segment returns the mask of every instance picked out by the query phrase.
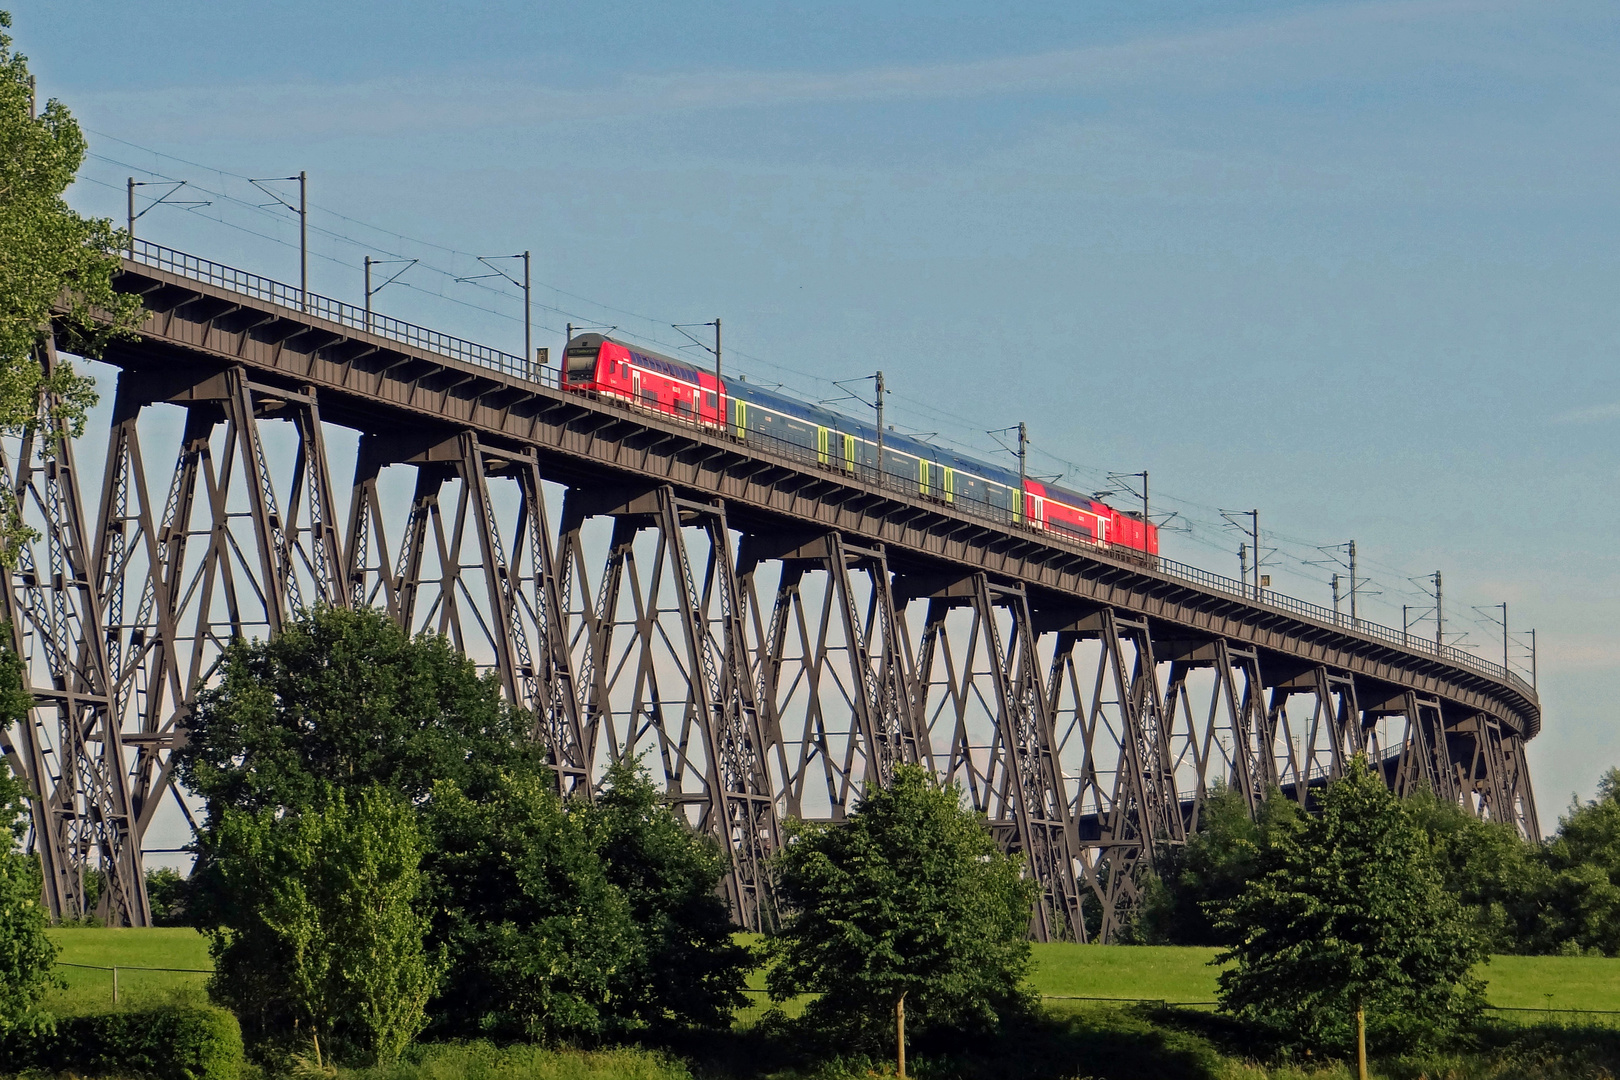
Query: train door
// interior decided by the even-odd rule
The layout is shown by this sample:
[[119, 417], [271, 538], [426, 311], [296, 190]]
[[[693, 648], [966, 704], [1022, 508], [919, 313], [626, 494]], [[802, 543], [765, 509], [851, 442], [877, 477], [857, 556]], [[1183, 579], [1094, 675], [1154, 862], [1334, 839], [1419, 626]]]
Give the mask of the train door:
[[818, 465], [826, 466], [829, 462], [829, 433], [827, 427], [817, 426], [816, 440]]
[[1021, 490], [1009, 488], [1012, 522], [1016, 524], [1022, 524], [1024, 520], [1024, 494]]
[[631, 397], [634, 404], [641, 404], [641, 372], [633, 368], [631, 376], [632, 387], [631, 392]]
[[946, 466], [943, 470], [943, 494], [944, 500], [948, 503], [954, 503], [954, 469]]
[[925, 496], [929, 494], [931, 475], [930, 462], [924, 459], [919, 458], [918, 471], [919, 493]]
[[842, 464], [845, 471], [854, 473], [856, 469], [856, 440], [854, 435], [844, 434], [842, 438], [843, 453], [842, 458]]
[[1044, 507], [1045, 499], [1041, 496], [1032, 494], [1028, 495], [1030, 523], [1036, 527], [1043, 527], [1045, 522]]
[[735, 401], [735, 417], [736, 437], [741, 438], [746, 436], [747, 420], [747, 406], [745, 402]]

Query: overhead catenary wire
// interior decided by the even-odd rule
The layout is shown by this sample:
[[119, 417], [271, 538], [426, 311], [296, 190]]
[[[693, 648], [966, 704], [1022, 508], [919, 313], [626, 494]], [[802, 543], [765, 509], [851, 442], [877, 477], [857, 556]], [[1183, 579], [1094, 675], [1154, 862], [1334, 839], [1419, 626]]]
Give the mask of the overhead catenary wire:
[[[482, 262], [475, 253], [360, 219], [316, 202], [309, 202], [308, 233], [328, 243], [412, 263], [427, 281], [396, 280], [392, 286], [509, 323], [523, 323], [523, 317], [471, 298], [467, 289], [510, 302], [510, 293], [473, 279], [453, 265], [458, 259], [474, 267]], [[288, 248], [298, 248], [297, 242], [231, 219], [230, 209], [285, 227], [292, 224], [281, 211], [232, 194], [230, 182], [253, 187], [253, 177], [155, 149], [107, 133], [86, 129], [91, 135], [152, 157], [151, 167], [95, 151], [86, 156], [93, 160], [193, 190], [207, 197], [200, 205], [175, 207], [239, 233]], [[532, 324], [547, 333], [565, 333], [560, 323], [606, 324], [602, 312], [634, 321], [617, 332], [648, 346], [676, 353], [687, 343], [668, 340], [659, 331], [672, 325], [671, 321], [586, 297], [551, 282], [534, 281], [534, 288], [550, 296], [532, 296], [526, 308], [552, 316]], [[981, 427], [979, 421], [889, 387], [886, 394], [900, 406], [896, 429], [910, 428], [913, 437], [935, 440], [967, 454], [992, 455], [1005, 448], [972, 435]], [[1222, 526], [1220, 508], [1155, 485], [1154, 503], [1170, 508], [1179, 542], [1231, 558], [1230, 535]], [[1329, 582], [1321, 573], [1322, 541], [1268, 528], [1262, 558], [1273, 570], [1325, 590]], [[1410, 573], [1362, 549], [1356, 591], [1362, 599], [1389, 594], [1380, 606], [1399, 608], [1398, 599], [1432, 601], [1432, 596], [1406, 583]], [[840, 383], [850, 381], [804, 371], [728, 344], [726, 357], [745, 371], [764, 367], [782, 376], [774, 385], [806, 400], [826, 399], [816, 386], [848, 393]], [[1077, 462], [1028, 438], [1025, 451], [1057, 466], [1055, 470], [1030, 467], [1030, 475], [1059, 474], [1079, 491], [1115, 488], [1119, 471]], [[307, 254], [327, 266], [352, 271], [357, 284], [363, 279], [364, 263], [312, 247]], [[172, 174], [160, 163], [170, 162], [216, 177], [218, 185]], [[125, 188], [85, 174], [78, 181], [120, 192]], [[424, 257], [424, 251], [436, 252], [452, 265]], [[586, 305], [590, 311], [581, 311], [567, 303]], [[1468, 622], [1484, 625], [1477, 616]]]

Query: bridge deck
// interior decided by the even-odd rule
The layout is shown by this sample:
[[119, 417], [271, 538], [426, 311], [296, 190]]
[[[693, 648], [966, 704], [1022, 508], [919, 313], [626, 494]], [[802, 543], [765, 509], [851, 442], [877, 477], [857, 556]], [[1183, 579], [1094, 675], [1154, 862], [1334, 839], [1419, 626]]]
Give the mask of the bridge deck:
[[[957, 784], [1043, 884], [1037, 935], [1110, 938], [1125, 923], [1142, 869], [1195, 828], [1208, 786], [1225, 779], [1255, 805], [1273, 787], [1299, 799], [1365, 751], [1401, 793], [1431, 789], [1479, 814], [1539, 831], [1523, 746], [1541, 727], [1535, 691], [1499, 664], [1171, 560], [1140, 557], [1023, 526], [996, 508], [925, 496], [910, 479], [830, 470], [801, 449], [558, 389], [553, 373], [518, 357], [140, 241], [117, 279], [148, 306], [139, 336], [112, 344], [105, 359], [120, 369], [106, 469], [98, 490], [79, 483], [70, 442], [26, 437], [0, 463], [39, 539], [24, 548], [2, 594], [40, 706], [0, 742], [43, 794], [34, 822], [53, 912], [83, 914], [85, 870], [106, 870], [103, 919], [147, 923], [140, 841], [174, 789], [170, 761], [192, 702], [228, 639], [272, 632], [301, 604], [379, 605], [411, 630], [437, 629], [491, 662], [507, 697], [531, 710], [564, 790], [587, 791], [608, 758], [648, 760], [669, 796], [730, 851], [729, 898], [745, 926], [769, 925], [775, 906], [764, 862], [779, 844], [783, 816], [839, 817], [900, 762], [916, 762]], [[339, 521], [325, 439], [333, 425], [360, 433], [347, 521]], [[147, 453], [141, 418], [160, 403], [184, 411], [178, 446]], [[397, 468], [414, 477], [414, 494], [393, 513], [382, 480]], [[177, 461], [166, 498], [150, 490], [146, 464]], [[564, 490], [559, 528], [549, 525], [546, 488]]]

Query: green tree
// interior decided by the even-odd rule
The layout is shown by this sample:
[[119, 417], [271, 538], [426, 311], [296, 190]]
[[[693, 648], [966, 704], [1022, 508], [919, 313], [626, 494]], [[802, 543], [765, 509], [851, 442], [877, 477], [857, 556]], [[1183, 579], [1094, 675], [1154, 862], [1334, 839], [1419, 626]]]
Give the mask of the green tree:
[[[55, 306], [66, 305], [62, 325], [73, 353], [95, 357], [111, 335], [126, 334], [140, 322], [140, 304], [136, 297], [115, 292], [111, 283], [124, 237], [107, 220], [80, 217], [63, 200], [88, 149], [82, 132], [66, 108], [54, 98], [36, 112], [34, 87], [25, 56], [13, 50], [11, 37], [0, 32], [0, 430], [16, 431], [35, 424], [38, 395], [45, 377], [35, 353]], [[59, 417], [74, 436], [82, 431], [87, 410], [96, 400], [92, 381], [63, 363], [50, 375], [49, 388], [59, 395]], [[0, 29], [12, 26], [9, 14], [0, 11]]]
[[1584, 804], [1575, 802], [1560, 820], [1559, 829], [1541, 855], [1546, 874], [1534, 924], [1529, 933], [1533, 949], [1539, 952], [1620, 955], [1620, 769], [1610, 769], [1600, 780], [1596, 798]]
[[1486, 957], [1479, 938], [1434, 869], [1425, 835], [1360, 755], [1344, 777], [1322, 792], [1321, 813], [1273, 834], [1247, 890], [1223, 909], [1216, 924], [1237, 941], [1215, 960], [1236, 964], [1219, 978], [1221, 1009], [1258, 1026], [1285, 1046], [1341, 1055], [1355, 1048], [1357, 1015], [1364, 1009], [1369, 1043], [1379, 1052], [1442, 1045], [1483, 1007], [1483, 986], [1469, 971]]
[[[0, 758], [0, 1036], [18, 1027], [27, 1031], [47, 1018], [36, 1007], [42, 993], [57, 982], [53, 972], [58, 949], [47, 935], [48, 915], [41, 901], [43, 883], [38, 860], [19, 849], [28, 829], [31, 795], [23, 780], [13, 774], [7, 762]], [[25, 688], [22, 662], [11, 649], [0, 645], [0, 731], [27, 718], [33, 702]], [[11, 641], [10, 626], [0, 623], [0, 641]]]
[[821, 995], [805, 1011], [808, 1022], [870, 1051], [892, 1043], [897, 1004], [903, 1001], [906, 1017], [923, 1030], [986, 1030], [1031, 1007], [1022, 983], [1031, 956], [1027, 935], [1036, 886], [1021, 875], [1021, 863], [999, 852], [981, 817], [961, 807], [958, 789], [941, 789], [922, 768], [899, 767], [890, 788], [870, 789], [845, 824], [793, 823], [775, 866], [782, 897], [793, 913], [767, 947], [775, 962], [767, 981], [776, 1000], [807, 992]]
[[154, 925], [163, 927], [186, 926], [191, 925], [186, 902], [187, 879], [172, 868], [160, 867], [146, 869], [146, 884]]
[[624, 895], [610, 883], [578, 816], [568, 814], [547, 779], [530, 773], [506, 776], [487, 798], [475, 802], [450, 783], [438, 784], [426, 811], [436, 848], [428, 860], [436, 889], [434, 941], [442, 942], [452, 960], [443, 992], [433, 1007], [436, 1030], [455, 1037], [477, 1036], [548, 1041], [597, 1039], [615, 1027], [615, 990], [636, 958], [640, 940]]
[[1537, 845], [1525, 841], [1512, 823], [1481, 820], [1455, 803], [1424, 793], [1406, 801], [1407, 812], [1428, 837], [1434, 863], [1446, 891], [1457, 898], [1488, 951], [1495, 953], [1517, 953], [1528, 947], [1549, 877]]
[[1297, 803], [1273, 789], [1260, 805], [1258, 816], [1252, 817], [1242, 792], [1218, 782], [1207, 795], [1200, 816], [1199, 827], [1183, 847], [1169, 849], [1161, 855], [1156, 875], [1148, 879], [1143, 904], [1132, 928], [1132, 939], [1145, 944], [1221, 946], [1235, 943], [1215, 925], [1216, 913], [1239, 896], [1255, 872], [1263, 849], [1275, 831], [1295, 828], [1301, 812]]
[[287, 815], [226, 809], [205, 843], [220, 887], [222, 924], [210, 936], [216, 972], [210, 982], [210, 995], [237, 1014], [251, 1040], [260, 1045], [297, 1039], [307, 1032], [317, 1052], [360, 1063], [394, 1059], [425, 1025], [425, 1006], [436, 988], [443, 965], [424, 950], [426, 920], [416, 909], [424, 847], [414, 812], [395, 795], [373, 785], [350, 798], [340, 788], [327, 791], [319, 804]]
[[664, 803], [646, 772], [618, 764], [610, 768], [597, 801], [577, 808], [591, 844], [603, 862], [607, 879], [624, 894], [637, 930], [636, 955], [616, 980], [615, 998], [621, 1023], [659, 1031], [679, 1027], [728, 1028], [733, 1010], [747, 1001], [742, 991], [754, 959], [751, 950], [734, 943], [729, 910], [717, 891], [727, 865], [714, 839], [698, 833]]
[[319, 805], [329, 787], [354, 794], [374, 784], [394, 793], [415, 809], [425, 841], [423, 910], [431, 913], [430, 947], [444, 952], [448, 978], [428, 1010], [444, 1032], [510, 1038], [592, 1038], [619, 1027], [633, 1004], [614, 995], [638, 941], [624, 897], [605, 877], [602, 861], [554, 793], [555, 778], [531, 738], [529, 715], [504, 703], [494, 676], [480, 678], [472, 662], [439, 636], [408, 637], [380, 612], [320, 608], [301, 614], [271, 641], [236, 642], [226, 650], [218, 683], [200, 696], [178, 764], [181, 781], [207, 800], [208, 814], [186, 903], [199, 926], [225, 925], [235, 895], [215, 865], [213, 838], [229, 814], [294, 816]]
[[48, 1018], [37, 1007], [41, 995], [57, 982], [53, 973], [57, 950], [45, 932], [49, 921], [41, 899], [42, 882], [37, 860], [17, 848], [27, 829], [27, 794], [24, 785], [0, 763], [0, 1037], [16, 1029], [30, 1030]]
[[319, 607], [294, 619], [271, 641], [234, 642], [224, 651], [218, 684], [202, 692], [188, 724], [188, 742], [176, 755], [179, 779], [209, 805], [243, 810], [298, 809], [311, 805], [326, 784], [354, 789], [377, 783], [417, 805], [444, 779], [475, 797], [491, 789], [502, 772], [541, 767], [538, 752], [528, 738], [528, 716], [502, 702], [495, 676], [479, 677], [473, 662], [438, 635], [409, 636], [379, 611]]

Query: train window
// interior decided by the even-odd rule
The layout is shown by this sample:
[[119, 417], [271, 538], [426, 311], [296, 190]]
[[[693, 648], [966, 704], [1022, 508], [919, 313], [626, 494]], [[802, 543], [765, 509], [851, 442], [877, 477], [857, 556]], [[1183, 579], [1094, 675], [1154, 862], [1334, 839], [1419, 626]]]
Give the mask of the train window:
[[577, 346], [566, 351], [567, 376], [569, 381], [589, 380], [595, 372], [600, 346]]
[[705, 392], [705, 404], [708, 409], [715, 409], [717, 406], [717, 395], [713, 392]]

